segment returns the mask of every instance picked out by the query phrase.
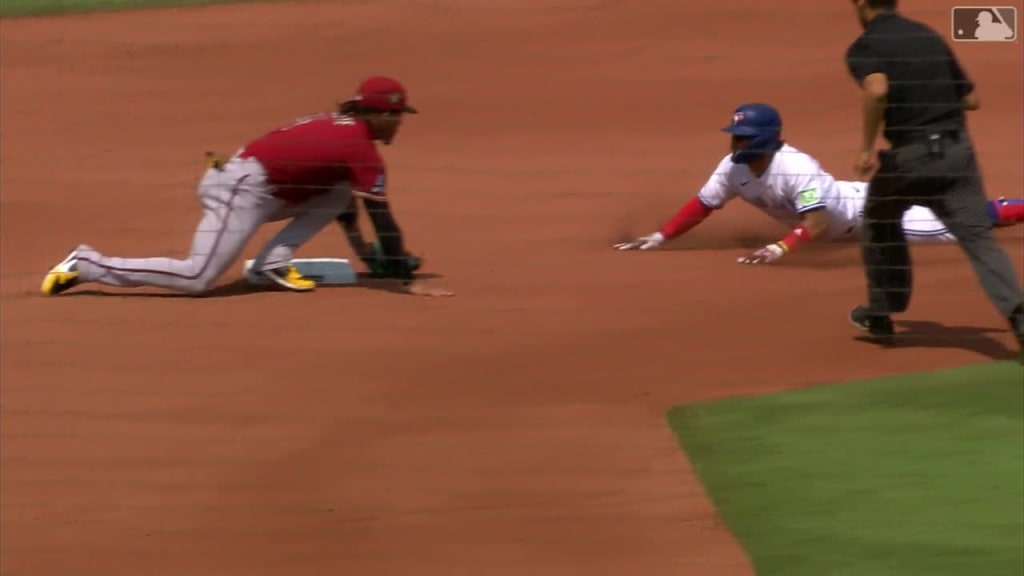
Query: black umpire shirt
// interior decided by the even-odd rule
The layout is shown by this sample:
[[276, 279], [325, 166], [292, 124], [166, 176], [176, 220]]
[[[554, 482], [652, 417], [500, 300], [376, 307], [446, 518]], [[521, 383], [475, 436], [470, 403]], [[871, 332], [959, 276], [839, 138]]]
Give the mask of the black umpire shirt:
[[850, 73], [859, 84], [871, 73], [884, 73], [888, 79], [888, 92], [884, 135], [894, 148], [913, 142], [924, 132], [963, 130], [966, 118], [960, 100], [973, 90], [974, 86], [941, 36], [924, 24], [908, 19], [896, 12], [882, 12], [870, 21], [861, 36], [847, 50], [846, 61]]

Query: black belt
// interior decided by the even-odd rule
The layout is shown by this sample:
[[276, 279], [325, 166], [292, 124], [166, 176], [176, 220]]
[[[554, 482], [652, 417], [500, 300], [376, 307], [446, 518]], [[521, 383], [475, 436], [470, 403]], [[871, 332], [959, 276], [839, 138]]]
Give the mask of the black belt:
[[900, 135], [892, 140], [891, 143], [893, 148], [898, 148], [918, 144], [928, 145], [940, 141], [947, 141], [960, 142], [966, 135], [962, 129], [956, 128], [951, 129], [943, 129], [929, 130], [927, 129], [911, 131]]

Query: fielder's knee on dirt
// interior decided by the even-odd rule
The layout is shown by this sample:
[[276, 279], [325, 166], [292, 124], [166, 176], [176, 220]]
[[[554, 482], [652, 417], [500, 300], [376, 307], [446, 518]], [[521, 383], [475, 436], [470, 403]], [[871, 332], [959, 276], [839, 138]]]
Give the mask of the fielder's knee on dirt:
[[180, 290], [185, 293], [192, 296], [199, 296], [208, 292], [214, 287], [217, 279], [217, 277], [204, 275], [183, 283]]

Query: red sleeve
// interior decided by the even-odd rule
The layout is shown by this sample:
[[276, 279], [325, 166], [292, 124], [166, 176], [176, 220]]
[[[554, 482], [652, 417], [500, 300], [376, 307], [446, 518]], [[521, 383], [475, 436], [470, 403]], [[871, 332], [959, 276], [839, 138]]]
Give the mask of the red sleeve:
[[349, 163], [352, 176], [352, 187], [355, 195], [365, 198], [381, 201], [387, 201], [387, 192], [386, 171], [382, 161], [372, 141], [367, 141], [357, 146]]
[[796, 248], [799, 244], [812, 240], [812, 237], [809, 230], [805, 225], [801, 224], [794, 227], [789, 234], [785, 238], [778, 242], [779, 246], [786, 252], [790, 252]]
[[660, 233], [668, 240], [683, 234], [707, 218], [714, 210], [705, 205], [699, 198], [695, 197], [686, 204], [661, 228]]

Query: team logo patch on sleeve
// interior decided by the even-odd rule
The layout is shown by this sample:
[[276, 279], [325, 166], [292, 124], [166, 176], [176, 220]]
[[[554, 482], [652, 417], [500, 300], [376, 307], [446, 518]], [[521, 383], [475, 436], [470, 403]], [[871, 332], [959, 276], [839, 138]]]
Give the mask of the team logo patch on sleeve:
[[817, 188], [808, 188], [799, 192], [799, 200], [802, 205], [812, 205], [821, 201], [821, 197]]
[[386, 176], [382, 172], [377, 178], [371, 190], [372, 193], [376, 195], [384, 195], [386, 191]]

